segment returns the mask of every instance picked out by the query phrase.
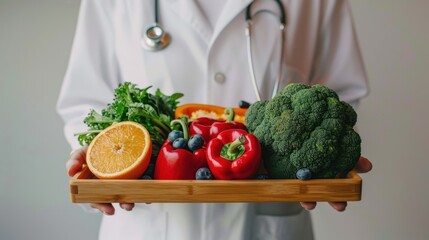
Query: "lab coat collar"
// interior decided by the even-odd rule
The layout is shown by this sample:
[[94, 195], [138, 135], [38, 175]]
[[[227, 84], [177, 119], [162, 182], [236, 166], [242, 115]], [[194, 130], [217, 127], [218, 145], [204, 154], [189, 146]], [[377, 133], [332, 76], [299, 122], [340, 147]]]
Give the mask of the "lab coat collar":
[[183, 19], [194, 28], [196, 32], [200, 35], [207, 44], [211, 41], [212, 33], [213, 35], [213, 30], [208, 20], [198, 5], [195, 1], [185, 1], [169, 0], [169, 5], [176, 14]]
[[[226, 4], [222, 11], [217, 23], [215, 27], [213, 35], [211, 39], [210, 46], [211, 47], [216, 40], [217, 38], [225, 27], [241, 12], [253, 1], [251, 0], [228, 0]], [[243, 17], [242, 21], [245, 21], [245, 18]]]
[[[225, 6], [222, 11], [220, 16], [214, 29], [213, 30], [207, 18], [199, 7], [197, 3], [193, 1], [186, 1], [168, 0], [171, 7], [177, 14], [192, 26], [209, 45], [209, 48], [214, 43], [216, 39], [225, 27], [242, 11], [253, 1], [251, 0], [231, 0], [227, 1]], [[244, 22], [244, 16], [243, 19]]]

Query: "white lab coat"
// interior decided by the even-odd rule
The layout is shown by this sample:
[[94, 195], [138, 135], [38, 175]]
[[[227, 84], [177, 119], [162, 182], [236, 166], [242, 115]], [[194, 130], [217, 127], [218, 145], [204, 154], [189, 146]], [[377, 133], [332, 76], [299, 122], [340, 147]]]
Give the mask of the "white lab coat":
[[[159, 0], [160, 21], [165, 30], [171, 34], [172, 42], [164, 51], [150, 52], [142, 50], [140, 42], [145, 29], [153, 23], [153, 1], [131, 0], [126, 1], [104, 0], [83, 0], [69, 64], [57, 105], [58, 111], [65, 121], [65, 134], [72, 148], [79, 147], [73, 133], [84, 131], [87, 127], [81, 122], [91, 108], [98, 111], [113, 99], [113, 91], [120, 82], [131, 81], [142, 87], [153, 85], [153, 89], [159, 88], [166, 93], [181, 92], [185, 94], [180, 103], [198, 102], [229, 106], [236, 106], [239, 100], [256, 101], [256, 96], [252, 88], [246, 52], [244, 10], [251, 0], [228, 0], [215, 27], [211, 26], [194, 1]], [[132, 212], [126, 212], [118, 207], [115, 216], [104, 216], [100, 230], [100, 239], [160, 239], [165, 240], [224, 239], [238, 240], [243, 239], [313, 239], [309, 213], [302, 211], [297, 203], [275, 203], [253, 204], [242, 203], [226, 204], [138, 204]], [[284, 0], [288, 15], [287, 53], [281, 87], [290, 82], [300, 82], [308, 84], [322, 83], [336, 90], [340, 98], [354, 105], [368, 92], [366, 76], [357, 41], [349, 6], [346, 0]], [[271, 15], [261, 14], [254, 18], [254, 54], [256, 76], [263, 98], [270, 98], [277, 72], [280, 45], [277, 19]], [[268, 8], [276, 10], [276, 5], [270, 1], [259, 0], [254, 8]]]

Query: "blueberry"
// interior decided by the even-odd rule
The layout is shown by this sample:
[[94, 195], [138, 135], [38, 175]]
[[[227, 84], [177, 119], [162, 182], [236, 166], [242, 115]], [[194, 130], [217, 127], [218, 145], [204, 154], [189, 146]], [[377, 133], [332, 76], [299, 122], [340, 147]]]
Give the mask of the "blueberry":
[[209, 180], [213, 179], [213, 176], [209, 168], [203, 167], [204, 168], [199, 168], [196, 173], [195, 178], [196, 176], [196, 180]]
[[203, 146], [204, 142], [204, 140], [202, 136], [198, 134], [196, 134], [190, 138], [188, 142], [188, 149], [193, 152], [194, 151], [201, 148]]
[[168, 139], [170, 142], [174, 142], [174, 140], [176, 140], [178, 138], [183, 138], [183, 132], [178, 130], [175, 130], [171, 131], [168, 135]]
[[140, 179], [147, 180], [151, 180], [152, 178], [152, 177], [148, 175], [144, 175], [140, 177]]
[[299, 169], [296, 173], [296, 177], [301, 180], [307, 180], [311, 179], [312, 175], [310, 170], [306, 168], [303, 168]]
[[269, 176], [266, 174], [260, 174], [256, 176], [257, 181], [258, 180], [262, 180], [269, 179]]
[[183, 138], [178, 138], [173, 141], [172, 145], [174, 149], [186, 149], [187, 147], [187, 140]]

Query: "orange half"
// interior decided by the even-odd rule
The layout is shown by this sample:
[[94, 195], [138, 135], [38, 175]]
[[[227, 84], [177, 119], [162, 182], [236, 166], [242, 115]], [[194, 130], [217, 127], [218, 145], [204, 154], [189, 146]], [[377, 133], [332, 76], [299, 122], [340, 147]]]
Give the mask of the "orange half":
[[128, 121], [114, 124], [105, 129], [96, 136], [90, 144], [86, 156], [86, 161], [89, 169], [95, 176], [101, 179], [138, 179], [145, 171], [149, 164], [152, 152], [152, 144], [149, 133], [145, 127], [139, 123]]

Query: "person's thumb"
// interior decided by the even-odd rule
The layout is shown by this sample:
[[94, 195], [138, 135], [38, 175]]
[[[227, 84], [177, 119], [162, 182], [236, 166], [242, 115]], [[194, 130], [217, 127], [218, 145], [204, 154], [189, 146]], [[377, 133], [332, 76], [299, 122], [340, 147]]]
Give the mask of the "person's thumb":
[[371, 162], [366, 158], [361, 156], [356, 165], [355, 170], [359, 173], [365, 173], [371, 171], [372, 167], [373, 167]]

